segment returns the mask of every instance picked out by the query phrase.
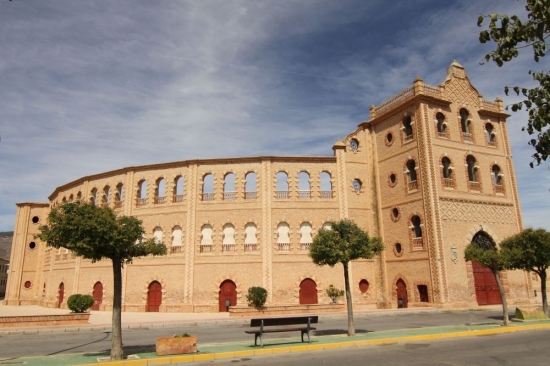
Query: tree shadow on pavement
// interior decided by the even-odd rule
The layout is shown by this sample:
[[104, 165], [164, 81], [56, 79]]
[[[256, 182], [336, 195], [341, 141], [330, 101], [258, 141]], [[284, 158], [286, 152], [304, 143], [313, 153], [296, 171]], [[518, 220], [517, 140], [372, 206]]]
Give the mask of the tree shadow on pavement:
[[[338, 335], [347, 334], [347, 329], [329, 329], [325, 330], [317, 330], [312, 333], [317, 336], [332, 335]], [[356, 335], [358, 333], [365, 333], [374, 332], [372, 331], [362, 329], [356, 329], [355, 331]]]

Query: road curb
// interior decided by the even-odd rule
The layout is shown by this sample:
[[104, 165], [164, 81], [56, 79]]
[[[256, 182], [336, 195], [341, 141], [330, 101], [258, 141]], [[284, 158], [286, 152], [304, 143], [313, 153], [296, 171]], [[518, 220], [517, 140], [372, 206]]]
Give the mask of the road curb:
[[[408, 336], [392, 337], [378, 339], [337, 342], [322, 344], [314, 344], [293, 346], [266, 348], [261, 348], [253, 350], [246, 350], [188, 355], [184, 355], [167, 357], [161, 357], [149, 359], [114, 361], [103, 363], [108, 366], [156, 366], [183, 363], [188, 363], [204, 361], [211, 361], [221, 359], [226, 359], [288, 353], [298, 353], [315, 351], [357, 347], [363, 346], [393, 344], [401, 342], [422, 341], [470, 337], [499, 334], [513, 333], [517, 332], [547, 329], [550, 329], [550, 323], [546, 324], [533, 324], [529, 325], [501, 327], [492, 329], [473, 330]], [[92, 364], [82, 364], [79, 366], [98, 366], [97, 362]]]

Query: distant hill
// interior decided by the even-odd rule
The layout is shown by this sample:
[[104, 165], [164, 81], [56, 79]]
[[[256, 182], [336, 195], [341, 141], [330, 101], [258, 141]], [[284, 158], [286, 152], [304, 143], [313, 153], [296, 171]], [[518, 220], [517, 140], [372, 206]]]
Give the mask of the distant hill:
[[9, 260], [10, 258], [12, 241], [13, 237], [13, 232], [0, 232], [0, 257]]

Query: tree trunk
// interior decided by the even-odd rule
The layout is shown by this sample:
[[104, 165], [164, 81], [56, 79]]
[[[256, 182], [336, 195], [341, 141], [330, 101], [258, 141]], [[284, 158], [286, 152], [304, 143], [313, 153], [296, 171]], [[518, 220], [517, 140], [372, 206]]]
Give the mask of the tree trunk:
[[344, 273], [345, 287], [347, 307], [348, 319], [348, 336], [355, 336], [355, 333], [353, 315], [352, 296], [351, 294], [349, 281], [348, 262], [343, 263], [344, 269]]
[[122, 340], [121, 329], [121, 307], [122, 285], [122, 266], [119, 258], [112, 258], [113, 272], [114, 283], [113, 294], [112, 326], [112, 331], [111, 335], [112, 339], [110, 360], [122, 360], [123, 358]]
[[540, 274], [539, 275], [541, 282], [541, 289], [542, 303], [543, 311], [547, 317], [549, 316], [548, 311], [548, 306], [546, 288], [546, 279], [547, 277], [546, 270], [542, 270]]
[[493, 271], [499, 290], [501, 297], [502, 301], [503, 315], [503, 325], [508, 327], [509, 323], [509, 319], [508, 308], [504, 290], [503, 286], [500, 280], [499, 273], [500, 272], [494, 271]]

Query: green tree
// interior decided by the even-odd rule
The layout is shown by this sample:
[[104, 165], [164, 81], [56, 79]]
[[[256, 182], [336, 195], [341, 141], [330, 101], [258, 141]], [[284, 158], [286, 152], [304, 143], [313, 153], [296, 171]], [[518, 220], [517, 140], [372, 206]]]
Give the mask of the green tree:
[[145, 233], [141, 221], [134, 217], [128, 216], [117, 216], [111, 208], [104, 208], [81, 202], [63, 204], [52, 209], [48, 215], [47, 224], [39, 227], [40, 233], [36, 237], [55, 248], [65, 248], [86, 259], [90, 259], [94, 262], [104, 259], [111, 259], [114, 283], [113, 290], [112, 335], [111, 360], [117, 360], [123, 359], [121, 324], [122, 269], [125, 264], [131, 263], [133, 258], [149, 255], [166, 255], [166, 246], [151, 239], [147, 240], [143, 239]]
[[547, 270], [550, 263], [550, 232], [543, 229], [535, 230], [530, 228], [506, 239], [500, 243], [501, 251], [506, 263], [506, 266], [511, 269], [520, 269], [537, 273], [541, 281], [541, 291], [543, 311], [548, 317], [548, 307], [546, 289]]
[[[482, 26], [485, 19], [489, 20], [489, 28], [480, 32], [479, 39], [481, 43], [494, 42], [497, 46], [495, 50], [485, 55], [485, 61], [493, 60], [499, 67], [517, 57], [521, 48], [532, 48], [534, 59], [537, 62], [548, 53], [548, 45], [547, 41], [550, 36], [550, 0], [526, 0], [527, 20], [521, 20], [517, 15], [497, 14], [481, 15], [478, 19], [478, 26]], [[531, 136], [537, 134], [536, 138], [532, 138], [529, 142], [536, 150], [533, 156], [534, 161], [530, 163], [531, 168], [534, 162], [538, 165], [547, 159], [550, 154], [550, 75], [548, 71], [537, 72], [530, 69], [528, 73], [539, 86], [532, 88], [516, 86], [510, 88], [518, 95], [524, 96], [524, 100], [511, 105], [511, 109], [515, 112], [525, 107], [529, 116], [527, 126], [523, 127]], [[506, 86], [504, 92], [508, 95], [510, 87]]]
[[465, 250], [465, 261], [475, 261], [490, 269], [495, 277], [502, 301], [503, 315], [503, 324], [508, 327], [509, 324], [508, 307], [503, 286], [500, 280], [499, 273], [506, 268], [502, 254], [495, 246], [491, 248], [481, 247], [477, 243], [473, 242], [467, 246]]
[[320, 266], [327, 265], [332, 267], [338, 263], [342, 263], [344, 270], [344, 276], [348, 318], [348, 336], [355, 336], [353, 317], [352, 298], [349, 281], [349, 262], [360, 258], [369, 259], [382, 252], [384, 248], [381, 238], [377, 237], [370, 237], [366, 232], [362, 230], [352, 221], [348, 219], [330, 223], [331, 229], [322, 228], [314, 238], [311, 247], [309, 255], [312, 259], [314, 263]]

